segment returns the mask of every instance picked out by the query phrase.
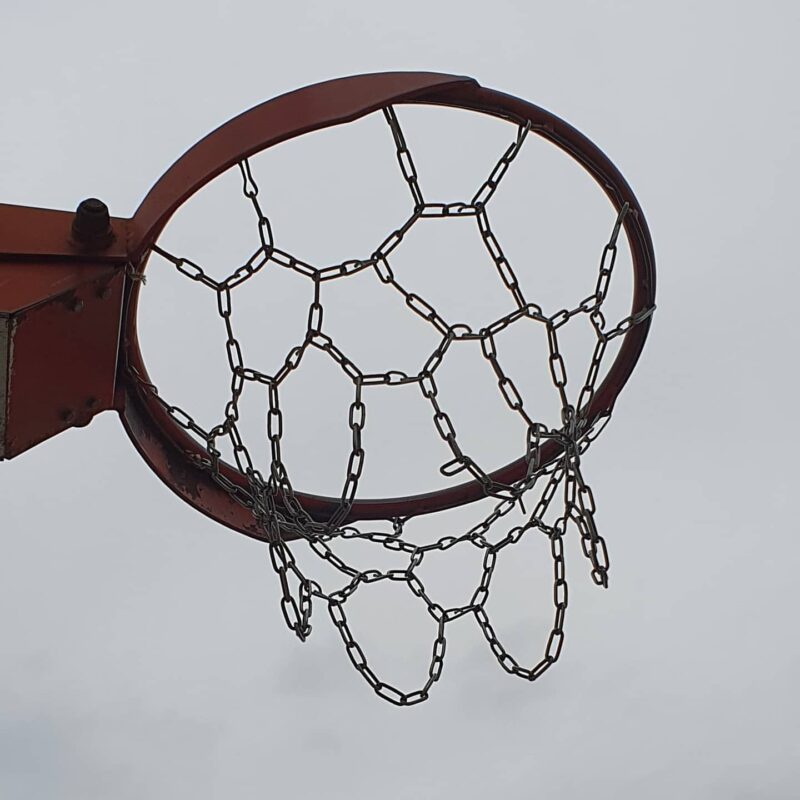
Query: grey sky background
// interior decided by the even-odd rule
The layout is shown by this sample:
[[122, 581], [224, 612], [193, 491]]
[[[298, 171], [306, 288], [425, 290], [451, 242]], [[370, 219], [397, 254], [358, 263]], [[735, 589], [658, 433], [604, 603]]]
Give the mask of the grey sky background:
[[[351, 667], [321, 607], [311, 640], [301, 646], [284, 627], [264, 546], [221, 528], [182, 504], [147, 470], [110, 412], [0, 466], [3, 556], [0, 564], [0, 795], [4, 798], [259, 798], [276, 791], [290, 798], [531, 798], [794, 798], [800, 790], [796, 616], [797, 534], [792, 404], [798, 390], [796, 371], [798, 107], [797, 6], [789, 2], [735, 3], [365, 3], [345, 3], [27, 3], [0, 11], [3, 114], [0, 159], [2, 201], [71, 209], [85, 196], [103, 197], [115, 215], [128, 216], [168, 165], [206, 132], [269, 97], [331, 77], [385, 70], [432, 70], [464, 75], [552, 110], [589, 136], [620, 167], [642, 203], [653, 234], [658, 265], [658, 311], [643, 359], [617, 405], [615, 418], [584, 460], [612, 561], [609, 591], [595, 589], [572, 536], [567, 563], [570, 591], [566, 644], [558, 664], [533, 685], [505, 675], [471, 622], [450, 626], [445, 674], [423, 706], [401, 710], [377, 700]], [[255, 161], [256, 176], [277, 231], [298, 255], [323, 262], [362, 254], [406, 206], [386, 126], [374, 118], [271, 150]], [[614, 218], [596, 191], [556, 154], [531, 147], [498, 195], [497, 232], [516, 265], [523, 261], [550, 303], [581, 299], [581, 275], [590, 276]], [[198, 416], [212, 416], [219, 401], [219, 330], [204, 296], [153, 263], [143, 305], [143, 351], [156, 379]], [[398, 112], [432, 195], [463, 194], [482, 179], [515, 133], [509, 125], [446, 114], [432, 121]], [[341, 389], [319, 364], [293, 386], [292, 463], [303, 487], [327, 490], [343, 471]], [[500, 566], [492, 602], [499, 628], [527, 661], [539, 656], [551, 614], [549, 564], [543, 543], [530, 541]], [[409, 687], [424, 675], [433, 631], [423, 608], [378, 592], [360, 598], [352, 613], [379, 671]], [[412, 403], [400, 396], [376, 407], [374, 491], [433, 488], [439, 455]], [[255, 232], [234, 180], [222, 179], [175, 220], [164, 236], [209, 264], [237, 263]], [[467, 360], [453, 367], [453, 403], [490, 463], [515, 455], [513, 435]], [[357, 317], [341, 301], [338, 334], [378, 369], [419, 342], [362, 290]], [[286, 282], [242, 300], [243, 337], [265, 361], [286, 347], [276, 331], [297, 316], [303, 289]], [[433, 228], [410, 246], [409, 263], [436, 263], [419, 277], [447, 298], [455, 260], [467, 270], [471, 241], [439, 241]], [[475, 564], [455, 555], [436, 564], [431, 578], [454, 597], [475, 581]], [[467, 314], [483, 314], [490, 296], [457, 275]], [[430, 526], [469, 524], [475, 508]], [[630, 289], [622, 279], [615, 288], [620, 309]]]

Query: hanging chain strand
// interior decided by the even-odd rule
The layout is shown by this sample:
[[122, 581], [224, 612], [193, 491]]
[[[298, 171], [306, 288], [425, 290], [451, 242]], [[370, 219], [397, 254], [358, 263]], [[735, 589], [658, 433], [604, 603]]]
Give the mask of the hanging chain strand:
[[[538, 305], [527, 302], [512, 267], [490, 226], [487, 207], [530, 131], [530, 122], [519, 126], [517, 135], [470, 202], [430, 203], [424, 199], [414, 162], [393, 107], [382, 109], [394, 141], [398, 163], [414, 204], [412, 215], [367, 257], [319, 269], [275, 247], [272, 227], [260, 204], [258, 187], [247, 159], [239, 163], [243, 194], [255, 211], [261, 247], [242, 265], [221, 281], [211, 277], [201, 266], [153, 244], [152, 250], [172, 264], [179, 273], [216, 293], [218, 312], [225, 324], [227, 357], [231, 375], [230, 394], [222, 423], [206, 431], [189, 413], [161, 398], [156, 387], [134, 372], [139, 388], [155, 397], [174, 421], [205, 446], [205, 454], [196, 461], [237, 502], [250, 509], [261, 530], [280, 589], [280, 608], [287, 625], [302, 641], [310, 635], [313, 600], [324, 602], [355, 669], [381, 698], [405, 707], [424, 701], [443, 670], [446, 649], [445, 624], [471, 613], [503, 670], [531, 681], [539, 677], [560, 657], [564, 639], [564, 623], [568, 600], [563, 539], [569, 521], [575, 523], [595, 583], [607, 587], [609, 562], [605, 541], [596, 530], [594, 497], [581, 471], [581, 457], [607, 423], [609, 415], [590, 421], [585, 416], [595, 393], [608, 343], [648, 317], [653, 308], [630, 316], [609, 329], [602, 313], [617, 255], [617, 240], [629, 210], [626, 203], [618, 213], [609, 241], [603, 249], [595, 291], [575, 307], [547, 316]], [[391, 534], [345, 524], [356, 497], [366, 458], [362, 439], [368, 416], [363, 387], [404, 385], [415, 383], [431, 408], [433, 427], [453, 455], [440, 469], [447, 478], [466, 472], [496, 501], [493, 510], [478, 524], [458, 536], [448, 535], [423, 546], [404, 539], [408, 519], [393, 518]], [[315, 348], [334, 362], [353, 384], [353, 397], [347, 417], [352, 441], [338, 507], [326, 522], [315, 521], [296, 498], [282, 454], [283, 418], [280, 401], [280, 385], [299, 367], [309, 348]], [[477, 332], [462, 323], [447, 321], [427, 300], [398, 281], [388, 259], [421, 217], [473, 217], [499, 277], [513, 300], [514, 310]], [[325, 333], [322, 284], [355, 274], [370, 268], [388, 289], [399, 292], [409, 310], [435, 329], [441, 340], [417, 375], [394, 371], [366, 374]], [[497, 484], [464, 448], [439, 395], [435, 374], [453, 342], [475, 340], [495, 375], [501, 397], [526, 426], [527, 475], [512, 485]], [[437, 624], [427, 675], [420, 688], [406, 693], [379, 678], [352, 632], [345, 609], [346, 601], [365, 585], [385, 581], [404, 583]], [[485, 607], [500, 554], [536, 530], [548, 538], [553, 567], [553, 622], [540, 660], [528, 668], [520, 664], [499, 640]], [[273, 376], [247, 366], [234, 329], [232, 291], [262, 269], [291, 269], [314, 283], [314, 297], [308, 311], [306, 332]], [[496, 336], [510, 325], [542, 325], [547, 337], [551, 378], [561, 404], [561, 428], [550, 429], [532, 418], [519, 390], [502, 364]], [[430, 552], [471, 545], [484, 552], [480, 580], [468, 603], [447, 609], [434, 601], [416, 571]], [[247, 382], [263, 386], [269, 402], [266, 423], [270, 470], [264, 475], [256, 469], [238, 430], [240, 399]], [[566, 366], [559, 347], [558, 330], [578, 315], [587, 315], [598, 340], [575, 404], [570, 401]], [[407, 558], [406, 568], [385, 571], [356, 569], [335, 553], [334, 542], [357, 538]], [[302, 572], [286, 540], [288, 534], [305, 542], [314, 554], [343, 576], [343, 585], [329, 592]], [[488, 538], [505, 516], [539, 492], [528, 518], [492, 544]], [[222, 473], [221, 441], [227, 441], [244, 484], [233, 482]], [[548, 465], [539, 464], [540, 448], [550, 439], [559, 442], [563, 455]], [[554, 522], [544, 521], [561, 489], [564, 503]], [[143, 281], [143, 276], [131, 265], [130, 277]]]

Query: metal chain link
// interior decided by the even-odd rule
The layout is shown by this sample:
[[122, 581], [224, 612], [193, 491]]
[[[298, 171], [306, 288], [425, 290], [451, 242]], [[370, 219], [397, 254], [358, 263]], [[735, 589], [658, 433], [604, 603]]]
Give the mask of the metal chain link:
[[[471, 613], [504, 671], [534, 681], [558, 659], [563, 647], [567, 594], [563, 540], [568, 522], [575, 523], [596, 584], [607, 587], [609, 562], [605, 540], [596, 532], [594, 497], [581, 472], [581, 457], [608, 421], [609, 415], [590, 421], [585, 416], [595, 392], [608, 342], [648, 318], [653, 308], [628, 317], [608, 329], [602, 311], [616, 259], [618, 237], [628, 212], [627, 204], [620, 210], [602, 254], [595, 291], [575, 307], [547, 316], [538, 305], [526, 301], [518, 279], [491, 228], [486, 207], [530, 132], [530, 123], [520, 126], [516, 137], [470, 202], [425, 203], [412, 156], [393, 107], [382, 109], [394, 140], [398, 163], [415, 205], [409, 219], [382, 241], [367, 260], [354, 259], [319, 269], [274, 246], [272, 227], [259, 202], [259, 190], [247, 158], [239, 163], [245, 197], [255, 210], [261, 247], [240, 267], [221, 281], [213, 279], [201, 266], [155, 245], [151, 249], [171, 263], [180, 274], [216, 292], [218, 313], [225, 323], [227, 360], [231, 375], [230, 393], [222, 423], [206, 431], [186, 411], [163, 400], [153, 384], [134, 374], [141, 389], [157, 398], [173, 421], [204, 444], [206, 455], [196, 461], [237, 502], [251, 510], [263, 533], [280, 587], [280, 607], [287, 625], [302, 641], [308, 638], [314, 598], [324, 602], [354, 667], [380, 697], [401, 707], [423, 702], [442, 673], [446, 649], [445, 624]], [[485, 519], [458, 536], [448, 535], [422, 546], [403, 538], [409, 519], [392, 519], [392, 534], [344, 524], [355, 501], [367, 458], [362, 440], [368, 414], [363, 387], [404, 385], [414, 382], [431, 406], [433, 427], [454, 456], [439, 469], [448, 478], [466, 471], [496, 503]], [[339, 366], [352, 383], [354, 393], [347, 418], [352, 442], [337, 510], [324, 522], [313, 520], [295, 496], [282, 455], [283, 415], [280, 404], [280, 386], [300, 365], [309, 346], [319, 350]], [[449, 323], [425, 298], [400, 284], [388, 260], [412, 227], [421, 217], [473, 217], [502, 284], [512, 294], [516, 309], [477, 332], [462, 322]], [[436, 330], [441, 339], [417, 375], [394, 371], [367, 375], [343, 353], [325, 330], [322, 284], [361, 272], [372, 268], [382, 283], [403, 296], [407, 308]], [[455, 341], [476, 341], [496, 376], [498, 388], [509, 409], [525, 422], [527, 475], [512, 486], [497, 484], [473, 457], [462, 450], [452, 419], [441, 403], [435, 373]], [[437, 624], [427, 676], [420, 688], [405, 693], [377, 676], [351, 630], [345, 610], [346, 601], [363, 586], [385, 580], [405, 584]], [[548, 537], [553, 565], [553, 621], [541, 659], [529, 668], [521, 665], [500, 642], [485, 608], [500, 555], [534, 530]], [[306, 333], [273, 376], [248, 367], [234, 329], [232, 292], [256, 273], [273, 265], [292, 270], [314, 282], [314, 297], [308, 311]], [[551, 429], [530, 416], [519, 389], [502, 366], [497, 334], [514, 324], [543, 324], [547, 335], [549, 370], [561, 404], [561, 427]], [[479, 584], [466, 604], [446, 609], [434, 601], [416, 572], [428, 553], [466, 544], [484, 551]], [[266, 426], [270, 464], [266, 478], [256, 469], [239, 431], [239, 401], [247, 382], [265, 385], [268, 399]], [[559, 348], [558, 330], [578, 315], [588, 315], [598, 340], [575, 404], [570, 401], [566, 366]], [[334, 551], [335, 542], [355, 538], [407, 557], [407, 567], [388, 571], [355, 569]], [[330, 592], [303, 574], [284, 538], [291, 533], [304, 541], [315, 555], [343, 576], [346, 583]], [[512, 528], [493, 544], [488, 538], [506, 516], [539, 486], [539, 497], [524, 524]], [[246, 486], [233, 482], [222, 474], [220, 440], [227, 440]], [[538, 463], [541, 446], [552, 439], [562, 446], [562, 457], [546, 466]], [[544, 522], [560, 489], [564, 492], [561, 512], [553, 523]], [[129, 277], [143, 281], [142, 273], [131, 266]]]

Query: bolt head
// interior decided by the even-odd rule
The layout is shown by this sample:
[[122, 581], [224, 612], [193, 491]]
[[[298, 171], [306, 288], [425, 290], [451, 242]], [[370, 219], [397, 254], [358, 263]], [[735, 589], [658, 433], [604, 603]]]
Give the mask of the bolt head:
[[101, 249], [109, 244], [113, 238], [109, 210], [106, 204], [97, 198], [89, 198], [82, 201], [77, 208], [72, 225], [72, 236], [74, 240], [83, 246], [92, 249]]

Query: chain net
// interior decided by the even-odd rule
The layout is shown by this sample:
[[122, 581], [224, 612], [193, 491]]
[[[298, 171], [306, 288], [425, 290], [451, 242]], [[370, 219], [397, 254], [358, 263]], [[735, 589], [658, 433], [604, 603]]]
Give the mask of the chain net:
[[[152, 250], [173, 264], [179, 273], [216, 293], [218, 312], [227, 330], [226, 350], [232, 380], [223, 421], [206, 431], [189, 413], [161, 398], [155, 385], [134, 374], [142, 389], [155, 397], [175, 422], [202, 443], [205, 453], [197, 462], [228, 494], [251, 511], [262, 533], [281, 592], [280, 607], [287, 626], [303, 641], [309, 636], [314, 602], [324, 603], [354, 667], [381, 698], [402, 707], [425, 701], [444, 668], [447, 623], [471, 614], [504, 671], [533, 682], [557, 661], [562, 650], [568, 598], [563, 538], [570, 521], [576, 528], [595, 583], [607, 588], [609, 560], [606, 544], [596, 527], [594, 496], [581, 471], [581, 457], [608, 421], [609, 413], [589, 422], [585, 413], [594, 396], [609, 343], [649, 316], [651, 308], [608, 326], [602, 311], [617, 256], [617, 240], [629, 206], [621, 208], [601, 255], [595, 289], [575, 307], [549, 315], [527, 298], [490, 225], [487, 206], [529, 133], [530, 123], [518, 127], [517, 135], [469, 202], [427, 203], [395, 111], [389, 106], [382, 110], [394, 141], [397, 160], [414, 204], [412, 215], [381, 242], [369, 258], [318, 268], [278, 248], [247, 159], [239, 162], [244, 194], [256, 215], [261, 246], [244, 264], [222, 281], [215, 280], [198, 264], [153, 244]], [[415, 384], [429, 403], [436, 430], [453, 455], [440, 469], [443, 476], [467, 475], [481, 484], [484, 497], [495, 500], [490, 514], [460, 535], [446, 535], [426, 544], [416, 544], [404, 535], [411, 517], [391, 519], [392, 532], [370, 530], [363, 524], [347, 524], [365, 462], [362, 434], [366, 422], [365, 386]], [[312, 518], [297, 499], [282, 457], [281, 385], [311, 347], [330, 357], [352, 382], [354, 394], [348, 411], [352, 445], [338, 506], [326, 521]], [[513, 311], [477, 331], [462, 323], [450, 324], [422, 296], [406, 289], [392, 270], [389, 258], [418, 219], [473, 216], [498, 275], [513, 300]], [[442, 338], [417, 375], [396, 371], [367, 375], [342, 351], [325, 331], [322, 292], [325, 282], [343, 279], [364, 270], [373, 270], [388, 291], [400, 292], [408, 309], [431, 325]], [[439, 400], [436, 373], [449, 347], [458, 340], [477, 340], [496, 377], [498, 388], [509, 408], [523, 419], [527, 431], [525, 476], [512, 484], [499, 484], [460, 446], [453, 422]], [[425, 683], [412, 691], [402, 691], [376, 674], [350, 627], [344, 605], [364, 585], [383, 581], [402, 582], [424, 605], [437, 626]], [[485, 609], [499, 554], [535, 531], [548, 538], [553, 570], [553, 620], [540, 660], [523, 666], [500, 641]], [[276, 374], [266, 374], [245, 365], [232, 322], [232, 291], [266, 268], [290, 269], [314, 283], [304, 340], [291, 350]], [[551, 428], [532, 418], [518, 389], [501, 365], [494, 337], [522, 319], [542, 325], [546, 329], [550, 376], [561, 402], [561, 427]], [[419, 567], [430, 552], [447, 550], [463, 542], [483, 552], [480, 580], [466, 605], [443, 607], [419, 578]], [[588, 317], [597, 341], [576, 402], [571, 404], [567, 392], [567, 371], [559, 346], [559, 329], [579, 314]], [[269, 470], [258, 470], [240, 433], [240, 399], [247, 383], [263, 384], [268, 400], [267, 423]], [[358, 539], [408, 558], [403, 569], [359, 570], [335, 553], [337, 540]], [[340, 586], [325, 588], [299, 567], [290, 545], [304, 545], [341, 575]], [[489, 535], [510, 511], [523, 505], [525, 497], [536, 497], [522, 523], [493, 539]], [[244, 481], [236, 484], [223, 474], [221, 444], [225, 439]], [[540, 446], [549, 439], [560, 443], [560, 457], [548, 464], [539, 463]]]

